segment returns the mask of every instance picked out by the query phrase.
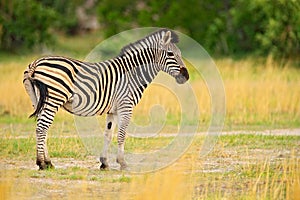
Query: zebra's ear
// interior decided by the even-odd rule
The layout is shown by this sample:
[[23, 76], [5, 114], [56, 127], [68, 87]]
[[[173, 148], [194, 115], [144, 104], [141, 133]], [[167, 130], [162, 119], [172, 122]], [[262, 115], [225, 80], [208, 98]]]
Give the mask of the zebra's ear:
[[172, 38], [171, 34], [172, 36], [171, 31], [167, 31], [163, 37], [162, 40], [162, 44], [165, 45], [169, 44], [171, 41]]

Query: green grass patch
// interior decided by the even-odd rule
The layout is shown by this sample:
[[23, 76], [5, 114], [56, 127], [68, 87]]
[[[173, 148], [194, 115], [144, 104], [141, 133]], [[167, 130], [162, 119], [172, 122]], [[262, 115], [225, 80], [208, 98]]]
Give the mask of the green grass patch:
[[[125, 149], [126, 147], [126, 151], [130, 152], [139, 153], [153, 151], [158, 150], [166, 146], [173, 141], [174, 137], [160, 137], [150, 138], [152, 137], [146, 138], [134, 138], [130, 137], [126, 139], [126, 144]], [[117, 144], [116, 138], [114, 141], [115, 144]]]
[[[20, 138], [7, 137], [5, 138], [1, 137], [0, 140], [0, 156], [3, 158], [7, 157], [8, 158], [16, 158], [21, 159], [19, 158], [26, 159], [31, 158], [35, 156], [36, 150], [36, 140], [34, 137]], [[84, 158], [87, 154], [86, 150], [81, 141], [80, 138], [75, 138], [69, 137], [71, 138], [49, 138], [47, 142], [50, 157], [65, 158]]]

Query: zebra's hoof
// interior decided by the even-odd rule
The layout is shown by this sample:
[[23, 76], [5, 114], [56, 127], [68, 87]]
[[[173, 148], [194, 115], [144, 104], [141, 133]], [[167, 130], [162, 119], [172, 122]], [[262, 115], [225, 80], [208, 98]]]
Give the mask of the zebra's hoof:
[[125, 170], [129, 167], [128, 166], [125, 160], [123, 159], [119, 160], [121, 159], [117, 159], [116, 162], [120, 164], [120, 170]]
[[104, 170], [109, 170], [109, 166], [102, 163], [100, 166], [100, 170], [106, 171]]
[[36, 164], [39, 166], [39, 170], [42, 170], [55, 169], [54, 165], [50, 162], [52, 161], [42, 161], [42, 162], [37, 160]]
[[108, 161], [107, 163], [107, 158], [103, 157], [100, 157], [100, 163], [101, 161], [100, 170], [108, 170], [109, 168]]

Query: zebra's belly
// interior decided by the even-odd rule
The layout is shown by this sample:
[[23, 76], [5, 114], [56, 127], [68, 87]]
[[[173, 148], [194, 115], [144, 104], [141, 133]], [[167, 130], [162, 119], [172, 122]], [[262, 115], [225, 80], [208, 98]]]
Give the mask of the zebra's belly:
[[111, 103], [104, 104], [105, 105], [104, 107], [102, 102], [95, 101], [95, 99], [83, 98], [81, 95], [77, 94], [73, 94], [71, 98], [63, 105], [63, 109], [75, 115], [80, 116], [88, 116], [101, 115], [101, 114], [110, 112], [111, 108], [113, 107]]

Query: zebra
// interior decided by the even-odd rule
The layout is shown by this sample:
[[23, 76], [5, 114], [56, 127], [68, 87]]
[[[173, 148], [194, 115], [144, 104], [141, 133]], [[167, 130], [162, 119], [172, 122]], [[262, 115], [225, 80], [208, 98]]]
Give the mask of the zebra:
[[61, 56], [47, 56], [36, 60], [29, 64], [24, 73], [23, 85], [31, 100], [34, 110], [30, 117], [36, 117], [36, 163], [40, 170], [54, 167], [49, 157], [46, 143], [48, 130], [59, 108], [61, 108], [75, 115], [82, 116], [92, 116], [106, 114], [106, 126], [104, 132], [104, 143], [100, 159], [100, 169], [103, 170], [109, 169], [108, 160], [108, 154], [109, 148], [112, 138], [113, 131], [118, 125], [117, 137], [118, 149], [116, 158], [116, 162], [120, 165], [120, 169], [126, 169], [127, 165], [124, 156], [124, 150], [126, 131], [131, 119], [134, 106], [136, 106], [140, 100], [144, 91], [151, 82], [160, 71], [166, 72], [174, 78], [178, 84], [184, 84], [189, 78], [189, 74], [182, 58], [180, 50], [176, 45], [179, 41], [178, 35], [172, 30], [164, 28], [150, 34], [141, 39], [122, 48], [118, 56], [111, 59], [95, 63], [85, 62], [74, 59]]

